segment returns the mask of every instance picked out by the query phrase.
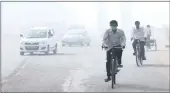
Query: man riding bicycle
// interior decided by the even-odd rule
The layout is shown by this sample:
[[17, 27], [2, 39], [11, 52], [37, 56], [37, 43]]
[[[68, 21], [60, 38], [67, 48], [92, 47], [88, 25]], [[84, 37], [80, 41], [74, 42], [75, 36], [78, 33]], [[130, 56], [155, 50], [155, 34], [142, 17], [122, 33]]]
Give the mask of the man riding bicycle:
[[[148, 41], [150, 41], [151, 34], [151, 30], [150, 25], [147, 25], [146, 29], [145, 29], [147, 36], [146, 36]], [[146, 42], [146, 44], [150, 50], [150, 43], [148, 42]]]
[[[102, 47], [108, 47], [106, 48], [107, 54], [106, 53], [107, 58], [106, 67], [107, 75], [107, 79], [106, 77], [105, 82], [107, 82], [111, 80], [111, 74], [110, 70], [112, 57], [111, 52], [112, 52], [112, 48], [115, 46], [125, 48], [126, 38], [126, 37], [123, 30], [117, 28], [118, 26], [118, 22], [116, 20], [112, 20], [111, 22], [110, 20], [110, 29], [106, 30], [106, 31], [103, 38], [103, 43]], [[118, 67], [121, 68], [123, 67], [121, 60], [123, 50], [121, 49], [116, 52], [116, 53], [118, 60]]]
[[146, 34], [143, 27], [140, 27], [140, 22], [139, 21], [135, 21], [135, 24], [136, 28], [133, 28], [132, 33], [131, 41], [132, 40], [134, 40], [132, 44], [133, 46], [134, 51], [133, 55], [136, 55], [136, 46], [138, 38], [140, 41], [141, 48], [142, 54], [141, 52], [142, 56], [142, 59], [145, 60], [146, 60], [145, 53], [144, 45], [145, 45], [146, 38]]
[[150, 25], [147, 25], [146, 31], [147, 35], [147, 39], [150, 40], [151, 34], [151, 30]]

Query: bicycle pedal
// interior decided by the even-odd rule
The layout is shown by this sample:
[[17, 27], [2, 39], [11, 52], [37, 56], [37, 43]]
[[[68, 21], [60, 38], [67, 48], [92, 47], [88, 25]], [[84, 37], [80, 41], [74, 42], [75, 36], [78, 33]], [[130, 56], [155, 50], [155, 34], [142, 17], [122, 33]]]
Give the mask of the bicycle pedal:
[[120, 70], [120, 69], [116, 71], [116, 75]]

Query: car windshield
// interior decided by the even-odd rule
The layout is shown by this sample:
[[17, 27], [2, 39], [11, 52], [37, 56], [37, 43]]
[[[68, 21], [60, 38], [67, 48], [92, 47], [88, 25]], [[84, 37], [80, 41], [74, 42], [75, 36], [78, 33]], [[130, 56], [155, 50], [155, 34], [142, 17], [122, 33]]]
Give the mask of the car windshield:
[[47, 33], [46, 30], [31, 30], [26, 33], [26, 38], [46, 38], [47, 37]]
[[76, 30], [72, 30], [67, 33], [69, 35], [83, 35], [83, 33], [85, 32]]
[[68, 33], [68, 35], [82, 35], [84, 33]]

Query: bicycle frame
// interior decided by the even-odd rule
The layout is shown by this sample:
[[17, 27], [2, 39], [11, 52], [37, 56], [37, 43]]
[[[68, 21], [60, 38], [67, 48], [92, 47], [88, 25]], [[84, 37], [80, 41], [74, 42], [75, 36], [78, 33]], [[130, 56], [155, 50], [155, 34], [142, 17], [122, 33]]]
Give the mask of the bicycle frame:
[[140, 40], [137, 40], [136, 49], [137, 51], [135, 52], [140, 52]]
[[[112, 49], [112, 50], [111, 54], [112, 52], [111, 57], [112, 55], [111, 59], [112, 57], [111, 63], [111, 67], [110, 68], [111, 72], [110, 70], [112, 77], [112, 82], [111, 85], [112, 83], [112, 88], [114, 88], [114, 84], [116, 84], [116, 75], [119, 70], [118, 69], [118, 59], [116, 55], [114, 55], [114, 52], [118, 50], [115, 49], [124, 49], [121, 47], [115, 47], [115, 45]], [[109, 47], [102, 46], [102, 50], [103, 48], [107, 48]]]
[[[115, 58], [113, 54], [112, 53], [111, 66], [111, 73], [114, 73], [116, 74], [118, 63], [118, 59], [115, 55]], [[114, 72], [113, 71], [112, 67], [113, 69], [114, 67]], [[112, 50], [112, 52], [113, 52], [113, 51]]]
[[112, 88], [114, 88], [114, 84], [116, 84], [116, 75], [118, 71], [118, 60], [117, 56], [113, 54], [113, 53], [118, 50], [115, 49], [122, 49], [122, 47], [114, 47], [112, 50], [112, 59], [111, 66], [112, 80]]
[[[142, 65], [142, 61], [143, 61], [142, 56], [141, 56], [141, 47], [140, 47], [140, 40], [137, 40], [137, 44], [136, 44], [136, 62], [138, 67], [139, 66]], [[140, 61], [140, 62], [139, 62]], [[140, 63], [140, 64], [139, 64]]]
[[[115, 71], [117, 70], [117, 66], [118, 66], [118, 59], [117, 56], [112, 54], [112, 61], [111, 63], [113, 68], [113, 63], [116, 65], [114, 67], [115, 68]], [[112, 49], [112, 53], [116, 51], [118, 51], [116, 49], [121, 49], [121, 47], [115, 48]], [[115, 73], [116, 73], [116, 72]]]

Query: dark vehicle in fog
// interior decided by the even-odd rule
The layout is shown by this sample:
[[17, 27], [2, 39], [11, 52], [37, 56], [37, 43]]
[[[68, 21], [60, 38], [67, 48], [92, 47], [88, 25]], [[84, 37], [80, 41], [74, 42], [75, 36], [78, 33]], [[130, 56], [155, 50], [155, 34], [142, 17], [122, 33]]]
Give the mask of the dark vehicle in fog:
[[88, 36], [88, 32], [86, 30], [82, 29], [70, 29], [72, 30], [68, 30], [68, 32], [63, 36], [62, 41], [62, 46], [66, 46], [67, 45], [71, 46], [74, 45], [79, 45], [83, 46], [87, 45], [85, 46], [90, 46], [90, 37]]

